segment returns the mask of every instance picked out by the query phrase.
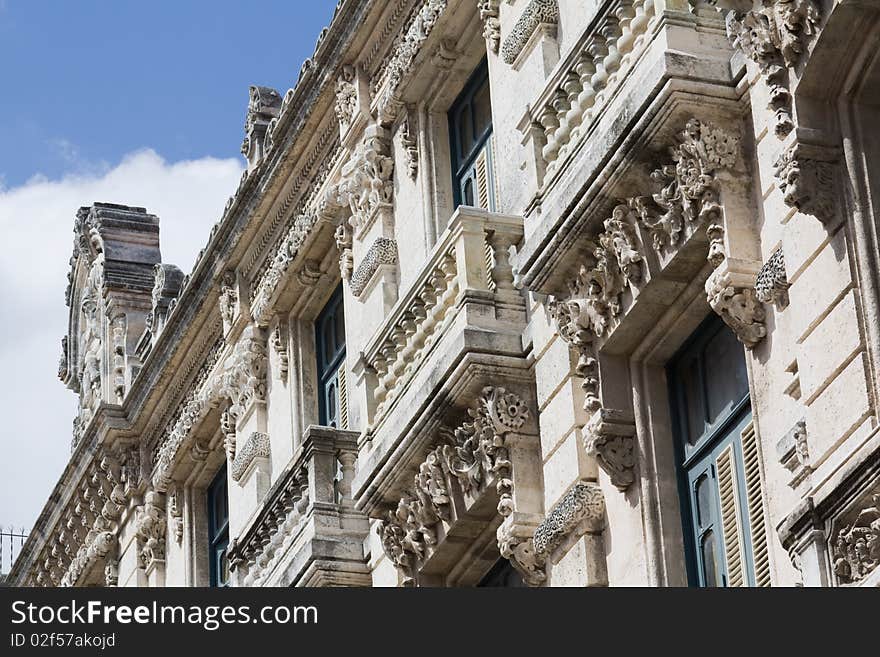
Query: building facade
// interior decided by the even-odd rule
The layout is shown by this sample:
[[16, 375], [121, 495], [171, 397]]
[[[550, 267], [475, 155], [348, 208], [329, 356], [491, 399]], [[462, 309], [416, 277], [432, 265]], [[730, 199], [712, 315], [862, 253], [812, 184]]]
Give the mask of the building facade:
[[342, 0], [290, 91], [251, 86], [242, 151], [249, 165], [190, 274], [160, 260], [159, 219], [142, 208], [96, 202], [76, 214], [67, 300], [70, 320], [58, 375], [79, 397], [71, 459], [8, 577], [21, 586], [220, 586], [854, 586], [880, 583], [880, 336], [879, 199], [880, 2], [858, 0]]

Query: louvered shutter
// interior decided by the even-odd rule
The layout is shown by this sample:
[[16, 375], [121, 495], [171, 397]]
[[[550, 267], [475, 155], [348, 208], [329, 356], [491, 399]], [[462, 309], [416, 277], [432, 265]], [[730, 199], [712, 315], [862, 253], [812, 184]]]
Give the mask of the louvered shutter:
[[727, 445], [716, 459], [716, 466], [724, 549], [727, 568], [728, 586], [733, 587], [740, 587], [746, 585], [744, 574], [743, 535], [741, 516], [738, 506], [739, 494], [735, 467], [735, 457], [733, 445]]
[[741, 434], [748, 517], [755, 578], [755, 585], [761, 587], [770, 587], [770, 578], [769, 549], [764, 513], [764, 505], [763, 484], [760, 471], [760, 462], [757, 438], [753, 423], [749, 423]]

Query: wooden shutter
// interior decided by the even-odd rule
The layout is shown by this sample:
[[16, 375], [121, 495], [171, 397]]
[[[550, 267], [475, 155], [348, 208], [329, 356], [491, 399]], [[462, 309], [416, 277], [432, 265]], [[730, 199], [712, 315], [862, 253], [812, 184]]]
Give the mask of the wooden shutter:
[[474, 165], [475, 176], [476, 196], [478, 207], [489, 210], [489, 195], [490, 191], [489, 187], [488, 164], [487, 160], [488, 154], [488, 147], [484, 147], [479, 154]]
[[761, 587], [770, 587], [770, 577], [769, 550], [764, 514], [764, 500], [757, 438], [753, 423], [749, 423], [741, 434], [748, 515], [755, 579], [755, 585]]
[[345, 430], [349, 429], [348, 408], [348, 404], [347, 381], [344, 363], [338, 370], [337, 379], [337, 386], [339, 401], [339, 428]]
[[743, 539], [743, 531], [738, 504], [739, 497], [737, 483], [734, 448], [732, 444], [725, 447], [716, 460], [716, 466], [724, 547], [728, 578], [727, 585], [731, 587], [739, 587], [747, 585], [744, 574]]

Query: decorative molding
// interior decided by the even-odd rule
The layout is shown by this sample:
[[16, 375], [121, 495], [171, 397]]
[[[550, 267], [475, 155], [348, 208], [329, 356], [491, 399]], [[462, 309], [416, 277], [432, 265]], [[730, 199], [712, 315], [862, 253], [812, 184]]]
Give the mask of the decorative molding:
[[569, 490], [554, 506], [534, 532], [533, 542], [535, 554], [540, 558], [547, 559], [580, 524], [585, 523], [588, 527], [587, 531], [599, 531], [605, 520], [605, 501], [600, 487], [595, 482], [578, 481]]
[[634, 422], [625, 419], [622, 411], [600, 408], [590, 418], [584, 428], [584, 444], [587, 454], [595, 457], [598, 464], [609, 477], [613, 485], [623, 492], [635, 481], [635, 439], [636, 431]]
[[252, 464], [259, 458], [266, 458], [270, 456], [270, 440], [268, 434], [260, 432], [253, 432], [244, 443], [236, 452], [235, 457], [231, 465], [231, 474], [234, 481], [241, 483], [241, 480]]
[[367, 285], [380, 267], [384, 265], [396, 265], [398, 261], [397, 242], [391, 238], [378, 237], [373, 243], [351, 277], [350, 286], [353, 295], [359, 298], [365, 290]]
[[775, 116], [775, 132], [778, 137], [785, 137], [794, 127], [792, 112], [792, 102], [787, 71], [795, 66], [806, 48], [806, 41], [817, 33], [822, 11], [816, 0], [764, 0], [748, 12], [729, 11], [726, 18], [728, 36], [733, 46], [757, 64], [769, 87], [769, 106]]
[[834, 571], [841, 584], [857, 584], [871, 573], [880, 565], [880, 490], [876, 486], [868, 493], [866, 500], [851, 510], [834, 524], [840, 528], [831, 537], [831, 550]]
[[315, 215], [298, 215], [279, 246], [268, 268], [258, 282], [251, 309], [251, 313], [255, 321], [261, 326], [267, 326], [271, 318], [273, 304], [281, 282], [317, 220]]
[[788, 306], [788, 291], [789, 285], [785, 268], [785, 261], [783, 251], [780, 246], [771, 255], [758, 273], [755, 280], [755, 291], [757, 300], [766, 304], [774, 304], [780, 311]]
[[346, 281], [350, 280], [353, 272], [354, 266], [353, 254], [352, 249], [353, 245], [353, 241], [351, 228], [347, 220], [343, 219], [337, 227], [334, 235], [337, 248], [339, 255], [339, 263], [341, 278]]
[[510, 33], [504, 41], [501, 47], [501, 58], [507, 64], [512, 66], [535, 32], [543, 25], [557, 25], [559, 21], [559, 11], [557, 0], [531, 0], [522, 13]]
[[423, 43], [430, 35], [436, 23], [447, 7], [447, 0], [426, 0], [415, 14], [413, 19], [397, 42], [387, 64], [371, 84], [374, 94], [378, 99], [376, 114], [384, 125], [388, 125], [393, 121], [401, 105], [399, 90], [404, 81], [412, 71], [414, 61], [419, 54]]
[[[395, 566], [404, 573], [406, 585], [416, 584], [419, 565], [437, 545], [440, 522], [452, 520], [452, 501], [455, 494], [474, 498], [483, 492], [490, 481], [494, 481], [499, 500], [497, 507], [498, 513], [506, 518], [514, 513], [513, 489], [514, 483], [509, 451], [505, 439], [508, 434], [522, 428], [531, 413], [520, 397], [501, 388], [485, 387], [473, 408], [468, 411], [472, 419], [451, 430], [442, 427], [439, 433], [440, 443], [431, 450], [419, 466], [411, 489], [402, 496], [394, 509], [390, 510], [377, 528], [385, 553]], [[531, 536], [518, 538], [516, 542], [507, 534], [501, 551], [529, 581], [536, 583], [538, 579], [531, 564], [525, 558], [531, 551]]]
[[806, 425], [805, 420], [801, 418], [776, 445], [777, 455], [780, 463], [792, 473], [793, 477], [789, 484], [790, 488], [797, 488], [812, 471], [808, 446]]
[[786, 205], [817, 218], [825, 224], [829, 224], [835, 217], [834, 178], [833, 162], [815, 159], [805, 146], [796, 142], [785, 150], [774, 163], [775, 178]]

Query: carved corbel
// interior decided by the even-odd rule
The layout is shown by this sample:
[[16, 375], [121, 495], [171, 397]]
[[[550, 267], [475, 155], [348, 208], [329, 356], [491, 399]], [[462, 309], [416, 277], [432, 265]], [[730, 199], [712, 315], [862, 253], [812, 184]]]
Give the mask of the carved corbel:
[[807, 47], [807, 41], [818, 32], [821, 15], [821, 8], [816, 0], [762, 0], [750, 11], [730, 11], [726, 18], [728, 36], [734, 47], [742, 51], [745, 56], [755, 62], [766, 80], [770, 94], [769, 108], [775, 112], [775, 133], [782, 139], [795, 127], [792, 112], [792, 100], [789, 88], [788, 71], [794, 68]]
[[595, 457], [598, 464], [606, 473], [615, 487], [624, 492], [635, 480], [635, 438], [636, 432], [634, 422], [626, 419], [623, 411], [599, 408], [590, 418], [584, 428], [584, 446], [588, 455]]
[[164, 563], [166, 551], [166, 531], [167, 527], [164, 495], [154, 491], [150, 491], [145, 494], [144, 504], [139, 507], [135, 526], [138, 543], [140, 566], [149, 572], [157, 565]]
[[705, 284], [705, 288], [709, 305], [733, 331], [739, 340], [749, 349], [753, 349], [766, 335], [764, 307], [758, 299], [754, 288], [756, 272], [747, 268], [739, 270], [736, 267], [744, 263], [732, 263], [731, 259], [723, 258], [721, 263], [710, 275]]
[[183, 534], [183, 489], [178, 485], [173, 487], [169, 490], [167, 500], [168, 510], [171, 521], [170, 523], [175, 541], [179, 546], [182, 542]]
[[810, 474], [812, 470], [807, 439], [806, 421], [802, 419], [797, 422], [776, 445], [778, 460], [793, 476], [788, 485], [792, 488], [797, 488]]
[[774, 163], [775, 177], [784, 201], [788, 206], [815, 217], [828, 226], [835, 218], [835, 187], [834, 164], [836, 153], [833, 149], [812, 145], [799, 141], [787, 147]]
[[486, 41], [488, 50], [497, 54], [499, 50], [500, 42], [501, 28], [499, 16], [499, 10], [500, 0], [478, 0], [478, 7], [481, 21], [483, 22], [483, 36]]

